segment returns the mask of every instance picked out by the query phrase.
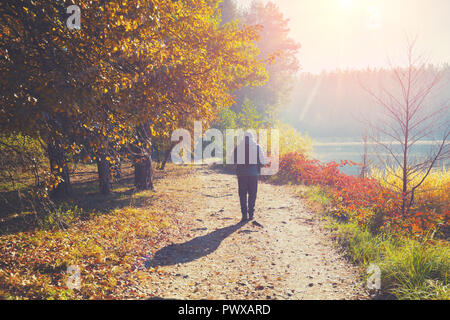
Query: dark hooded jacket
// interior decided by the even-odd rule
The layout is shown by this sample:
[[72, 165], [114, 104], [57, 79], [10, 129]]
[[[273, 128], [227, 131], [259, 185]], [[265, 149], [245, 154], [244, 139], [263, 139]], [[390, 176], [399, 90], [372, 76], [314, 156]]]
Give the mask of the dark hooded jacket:
[[264, 154], [262, 149], [255, 141], [251, 133], [247, 132], [244, 138], [238, 146], [234, 150], [233, 154], [234, 162], [236, 165], [236, 174], [239, 176], [260, 176], [261, 167], [266, 164]]

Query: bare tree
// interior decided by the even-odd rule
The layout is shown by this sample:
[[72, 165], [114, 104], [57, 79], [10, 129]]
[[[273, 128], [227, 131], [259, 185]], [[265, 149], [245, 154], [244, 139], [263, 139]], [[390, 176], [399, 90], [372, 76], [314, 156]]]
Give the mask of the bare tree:
[[[448, 140], [450, 133], [449, 108], [450, 104], [448, 97], [439, 102], [436, 93], [444, 93], [439, 90], [449, 72], [448, 68], [439, 68], [431, 67], [427, 60], [421, 55], [415, 54], [416, 39], [407, 40], [407, 63], [405, 67], [393, 67], [391, 62], [391, 72], [388, 78], [382, 79], [379, 90], [375, 91], [361, 84], [364, 88], [380, 107], [376, 116], [368, 121], [369, 134], [370, 138], [378, 149], [377, 153], [383, 160], [384, 169], [401, 181], [400, 186], [393, 185], [401, 195], [401, 210], [403, 217], [408, 214], [414, 202], [416, 192], [426, 179], [434, 167], [443, 160], [448, 160], [449, 154], [449, 147]], [[416, 152], [419, 147], [424, 148], [423, 141], [432, 141], [426, 155], [419, 157]]]
[[363, 147], [364, 149], [363, 150], [362, 161], [363, 159], [360, 175], [362, 178], [366, 178], [367, 177], [369, 172], [368, 153], [368, 130], [366, 129], [363, 134], [362, 137]]

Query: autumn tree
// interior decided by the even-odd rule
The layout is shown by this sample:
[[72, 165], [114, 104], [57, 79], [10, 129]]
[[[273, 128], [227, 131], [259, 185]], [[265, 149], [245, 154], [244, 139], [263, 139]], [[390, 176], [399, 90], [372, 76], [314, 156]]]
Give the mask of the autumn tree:
[[[170, 132], [174, 129], [181, 126], [194, 119], [201, 120], [206, 126], [215, 118], [219, 110], [225, 106], [229, 106], [234, 102], [232, 92], [241, 86], [262, 84], [266, 79], [266, 73], [262, 62], [257, 59], [257, 50], [253, 43], [258, 37], [259, 28], [255, 26], [241, 28], [235, 23], [220, 25], [220, 18], [216, 15], [217, 9], [217, 2], [201, 2], [189, 3], [180, 2], [169, 5], [168, 11], [173, 10], [181, 16], [171, 14], [166, 16], [167, 24], [158, 35], [165, 45], [163, 49], [168, 51], [161, 57], [162, 67], [153, 71], [150, 86], [139, 88], [133, 95], [134, 99], [141, 96], [151, 89], [154, 94], [147, 96], [153, 98], [161, 94], [161, 100], [145, 103], [154, 107], [152, 111], [148, 113], [151, 136], [167, 141], [170, 137]], [[148, 140], [139, 142], [144, 145], [153, 143]], [[173, 144], [168, 142], [167, 156]]]
[[269, 76], [268, 81], [264, 86], [251, 88], [244, 88], [237, 92], [237, 104], [233, 108], [238, 112], [246, 98], [250, 99], [257, 107], [259, 112], [272, 120], [276, 118], [280, 108], [289, 102], [290, 93], [292, 89], [293, 78], [299, 69], [299, 62], [296, 55], [301, 46], [290, 37], [289, 20], [285, 18], [278, 8], [273, 2], [263, 3], [258, 1], [254, 1], [246, 12], [243, 13], [242, 22], [248, 25], [259, 25], [262, 27], [261, 36], [257, 42], [257, 46], [260, 51], [259, 58], [265, 60]]
[[[52, 170], [60, 179], [54, 193], [65, 195], [70, 194], [69, 155], [89, 149], [92, 159], [97, 161], [102, 192], [109, 192], [110, 162], [116, 150], [123, 146], [143, 148], [138, 152], [133, 152], [133, 157], [144, 157], [145, 161], [135, 161], [137, 178], [141, 177], [139, 163], [152, 163], [147, 150], [151, 145], [151, 127], [168, 119], [165, 126], [158, 129], [165, 133], [182, 119], [193, 117], [209, 122], [219, 109], [233, 103], [231, 92], [244, 85], [263, 83], [266, 78], [265, 69], [259, 60], [253, 43], [258, 37], [259, 27], [239, 27], [235, 24], [220, 26], [217, 14], [217, 1], [157, 1], [125, 0], [120, 2], [100, 1], [78, 1], [82, 14], [82, 26], [80, 30], [69, 30], [65, 25], [67, 1], [54, 2], [25, 0], [20, 3], [10, 2], [0, 4], [1, 23], [0, 56], [2, 93], [0, 97], [2, 118], [0, 125], [3, 132], [21, 132], [45, 141]], [[138, 184], [149, 188], [150, 183]]]
[[[122, 35], [116, 31], [117, 25], [109, 24], [102, 14], [101, 7], [88, 1], [80, 1], [85, 23], [82, 30], [70, 30], [65, 26], [66, 9], [71, 3], [67, 1], [50, 2], [46, 1], [25, 1], [19, 2], [3, 2], [0, 6], [2, 37], [0, 45], [1, 55], [2, 93], [0, 98], [2, 103], [2, 118], [1, 127], [3, 132], [21, 132], [40, 139], [45, 142], [51, 169], [59, 178], [59, 185], [53, 186], [53, 193], [58, 196], [70, 194], [70, 181], [68, 163], [68, 154], [77, 149], [81, 137], [88, 132], [87, 128], [92, 125], [101, 128], [103, 121], [118, 110], [119, 104], [109, 96], [105, 78], [115, 82], [123, 67], [114, 64], [110, 53]], [[108, 43], [106, 36], [117, 33], [121, 36], [111, 36]]]

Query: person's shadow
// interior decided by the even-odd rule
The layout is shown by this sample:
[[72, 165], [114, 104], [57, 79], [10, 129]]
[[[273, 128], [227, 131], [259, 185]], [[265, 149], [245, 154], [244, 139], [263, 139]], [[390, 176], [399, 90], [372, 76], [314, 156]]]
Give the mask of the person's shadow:
[[179, 244], [171, 244], [157, 251], [154, 255], [149, 265], [154, 267], [159, 266], [166, 266], [181, 263], [186, 263], [197, 259], [207, 255], [215, 251], [224, 239], [245, 225], [245, 222], [239, 222], [237, 224], [222, 228], [208, 234], [194, 238], [186, 242]]

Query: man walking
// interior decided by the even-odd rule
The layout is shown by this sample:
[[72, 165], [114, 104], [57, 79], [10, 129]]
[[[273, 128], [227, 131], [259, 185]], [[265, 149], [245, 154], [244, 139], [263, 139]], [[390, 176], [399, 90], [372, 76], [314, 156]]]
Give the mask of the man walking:
[[242, 217], [242, 221], [247, 221], [247, 213], [250, 221], [254, 218], [255, 203], [257, 195], [258, 178], [260, 174], [261, 167], [266, 164], [263, 150], [256, 142], [253, 135], [249, 130], [244, 134], [244, 138], [238, 146], [234, 150], [233, 156], [234, 158], [234, 163], [237, 164], [236, 168], [236, 172], [238, 180], [238, 187]]

